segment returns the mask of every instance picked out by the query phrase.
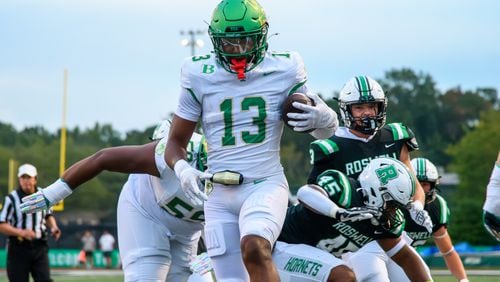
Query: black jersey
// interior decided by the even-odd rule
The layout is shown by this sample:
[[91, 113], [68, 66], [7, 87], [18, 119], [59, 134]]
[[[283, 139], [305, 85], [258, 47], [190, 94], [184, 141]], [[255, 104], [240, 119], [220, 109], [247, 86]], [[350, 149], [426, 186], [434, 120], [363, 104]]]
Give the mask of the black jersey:
[[[371, 159], [383, 156], [399, 159], [401, 150], [403, 146], [407, 146], [410, 151], [419, 149], [413, 131], [401, 123], [392, 123], [386, 125], [376, 132], [372, 139], [366, 142], [356, 139], [334, 135], [328, 139], [316, 140], [310, 144], [310, 152], [312, 168], [308, 178], [308, 183], [315, 183], [317, 176], [327, 169], [335, 169], [347, 174], [347, 176], [357, 179], [362, 170], [367, 166]], [[349, 130], [342, 126], [339, 130]]]
[[[377, 223], [373, 224], [371, 220], [367, 220], [355, 222], [341, 222], [333, 218], [316, 213], [300, 204], [288, 208], [287, 213], [282, 231], [278, 240], [294, 244], [305, 244], [317, 247], [339, 257], [346, 252], [354, 252], [366, 244], [374, 240], [388, 238], [396, 238], [400, 236], [404, 228], [405, 223], [403, 214], [398, 209], [397, 214], [397, 224], [393, 224], [389, 231]], [[359, 207], [365, 206], [361, 192], [356, 189], [359, 187], [359, 182], [336, 170], [327, 170], [318, 177], [318, 184], [328, 194], [330, 199], [340, 207], [346, 208]]]
[[[428, 213], [431, 219], [433, 224], [432, 233], [433, 233], [443, 226], [447, 226], [449, 221], [450, 211], [447, 204], [446, 200], [437, 194], [435, 200], [429, 203], [426, 203], [424, 208]], [[418, 224], [411, 219], [409, 212], [405, 210], [404, 214], [406, 222], [405, 227], [405, 231], [412, 240], [411, 246], [423, 245], [432, 234], [427, 231], [426, 228]]]

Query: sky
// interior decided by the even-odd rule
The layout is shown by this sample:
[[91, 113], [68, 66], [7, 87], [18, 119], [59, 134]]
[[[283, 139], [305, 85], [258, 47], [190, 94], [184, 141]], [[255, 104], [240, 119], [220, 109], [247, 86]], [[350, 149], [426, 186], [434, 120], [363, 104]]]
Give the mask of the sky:
[[[61, 127], [62, 118], [64, 69], [68, 70], [67, 105], [66, 121], [69, 128], [78, 126], [82, 129], [92, 127], [96, 122], [109, 124], [122, 133], [135, 129], [142, 130], [155, 124], [175, 110], [178, 101], [180, 70], [183, 59], [191, 54], [191, 49], [179, 43], [187, 36], [180, 34], [191, 30], [203, 32], [195, 38], [205, 41], [204, 46], [195, 48], [196, 54], [208, 54], [213, 48], [206, 33], [212, 12], [219, 0], [1, 0], [0, 5], [0, 122], [12, 124], [18, 131], [28, 126], [43, 126], [52, 133]], [[473, 90], [479, 87], [493, 87], [500, 90], [500, 0], [405, 0], [260, 0], [270, 24], [270, 34], [279, 33], [269, 39], [270, 50], [285, 51], [298, 51], [303, 57], [308, 73], [308, 88], [329, 98], [352, 76], [362, 74], [381, 79], [388, 70], [405, 68], [431, 75], [442, 92], [458, 86], [465, 90]]]

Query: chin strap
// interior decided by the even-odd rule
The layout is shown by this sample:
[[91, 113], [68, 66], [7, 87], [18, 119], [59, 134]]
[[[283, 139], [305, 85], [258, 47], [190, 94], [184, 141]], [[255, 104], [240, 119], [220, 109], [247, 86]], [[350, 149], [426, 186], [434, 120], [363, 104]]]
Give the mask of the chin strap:
[[246, 58], [239, 59], [233, 58], [231, 60], [231, 69], [235, 71], [237, 75], [238, 79], [242, 81], [246, 79], [245, 74], [245, 68], [247, 64], [247, 62]]

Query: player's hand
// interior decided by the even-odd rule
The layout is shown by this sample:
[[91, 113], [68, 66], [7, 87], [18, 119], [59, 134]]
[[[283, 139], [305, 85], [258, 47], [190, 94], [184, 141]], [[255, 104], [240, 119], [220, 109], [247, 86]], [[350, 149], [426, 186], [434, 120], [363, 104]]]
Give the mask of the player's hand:
[[208, 198], [206, 194], [200, 190], [201, 183], [200, 180], [205, 179], [210, 179], [212, 176], [212, 174], [202, 172], [192, 167], [184, 160], [178, 160], [174, 166], [174, 170], [177, 176], [180, 181], [182, 189], [187, 197], [193, 204], [198, 205], [202, 205]]
[[423, 208], [423, 204], [418, 201], [412, 201], [410, 205], [409, 212], [412, 219], [418, 224], [426, 228], [429, 233], [432, 233], [433, 224], [431, 219], [428, 213]]
[[296, 108], [304, 112], [301, 113], [288, 113], [287, 115], [290, 119], [288, 124], [293, 127], [293, 130], [299, 132], [304, 132], [312, 129], [331, 128], [337, 129], [338, 125], [338, 121], [337, 114], [316, 94], [312, 93], [308, 93], [307, 96], [311, 98], [314, 102], [315, 106], [313, 106], [297, 102], [294, 102], [292, 105]]
[[342, 222], [353, 222], [365, 220], [370, 219], [374, 217], [374, 210], [368, 208], [362, 207], [356, 207], [348, 209], [339, 208], [336, 213], [334, 217], [338, 220]]
[[45, 210], [49, 209], [52, 206], [68, 196], [72, 193], [72, 189], [63, 181], [60, 179], [55, 182], [46, 188], [42, 189], [37, 192], [22, 198], [22, 203], [20, 204], [20, 208], [23, 213], [34, 213], [38, 211]]

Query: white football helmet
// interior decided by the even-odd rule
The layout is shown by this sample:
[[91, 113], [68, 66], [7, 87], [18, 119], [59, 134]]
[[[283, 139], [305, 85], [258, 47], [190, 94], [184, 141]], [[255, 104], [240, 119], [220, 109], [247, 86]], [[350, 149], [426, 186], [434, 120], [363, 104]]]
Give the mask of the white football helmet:
[[431, 186], [430, 190], [426, 194], [426, 202], [429, 203], [433, 201], [436, 197], [436, 190], [439, 183], [439, 179], [441, 178], [435, 165], [426, 158], [415, 158], [411, 160], [411, 164], [418, 180], [418, 181], [423, 182], [428, 182]]
[[[367, 134], [374, 134], [379, 129], [385, 125], [386, 115], [387, 99], [381, 86], [373, 79], [367, 76], [357, 76], [350, 79], [344, 86], [339, 95], [339, 106], [342, 119], [345, 127]], [[376, 103], [378, 108], [377, 115], [368, 117], [356, 118], [352, 115], [351, 105], [356, 104], [365, 104], [367, 103]], [[360, 120], [361, 124], [356, 123]]]
[[415, 192], [415, 180], [413, 175], [403, 163], [396, 159], [385, 157], [381, 157], [372, 160], [364, 169], [359, 176], [359, 180], [361, 185], [361, 190], [365, 197], [365, 204], [369, 207], [383, 211], [386, 207], [386, 203], [390, 201], [395, 201], [396, 205], [404, 208], [408, 207]]

